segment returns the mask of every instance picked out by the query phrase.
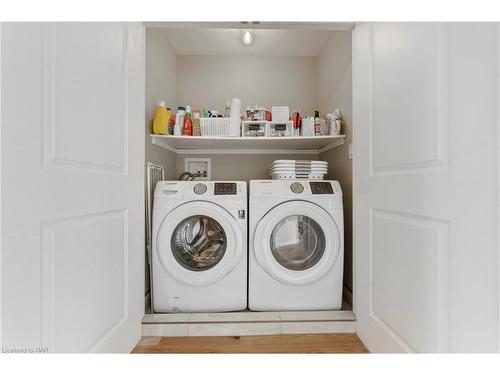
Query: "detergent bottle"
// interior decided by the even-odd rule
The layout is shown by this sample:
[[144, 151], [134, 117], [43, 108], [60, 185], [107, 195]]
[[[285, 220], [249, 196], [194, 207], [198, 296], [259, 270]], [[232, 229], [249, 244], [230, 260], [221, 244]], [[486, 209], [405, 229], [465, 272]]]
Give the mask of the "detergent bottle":
[[165, 107], [165, 102], [160, 99], [157, 104], [154, 115], [153, 124], [153, 133], [157, 134], [168, 135], [168, 125], [171, 115], [170, 109]]

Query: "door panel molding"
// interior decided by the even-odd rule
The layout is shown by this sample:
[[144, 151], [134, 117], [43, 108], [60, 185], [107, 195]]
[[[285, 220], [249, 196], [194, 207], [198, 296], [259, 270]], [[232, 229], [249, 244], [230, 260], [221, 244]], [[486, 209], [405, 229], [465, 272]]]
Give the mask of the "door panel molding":
[[[118, 131], [116, 137], [121, 138], [120, 157], [116, 160], [93, 160], [88, 156], [64, 154], [58, 148], [58, 144], [76, 144], [82, 141], [76, 137], [59, 140], [56, 128], [68, 126], [64, 124], [58, 124], [57, 117], [57, 108], [65, 109], [57, 101], [57, 91], [62, 92], [61, 88], [56, 87], [57, 75], [57, 67], [56, 40], [59, 28], [67, 26], [71, 27], [71, 24], [60, 24], [48, 23], [42, 25], [41, 41], [42, 45], [42, 118], [42, 167], [62, 167], [68, 169], [76, 168], [95, 173], [114, 173], [122, 175], [128, 174], [128, 91], [128, 41], [129, 37], [126, 25], [122, 24], [122, 37], [121, 49], [122, 63], [120, 69], [122, 92], [120, 116], [113, 125]], [[96, 133], [92, 144], [87, 144], [89, 150], [98, 146], [103, 149], [112, 149], [113, 145], [109, 143], [111, 139], [104, 139]], [[99, 127], [111, 126], [111, 122], [104, 121]], [[80, 103], [82, 107], [88, 103]], [[82, 127], [88, 125], [83, 122]]]
[[[409, 352], [429, 351], [429, 345], [433, 345], [436, 352], [447, 351], [449, 346], [449, 261], [450, 254], [449, 243], [449, 234], [450, 224], [449, 220], [408, 213], [375, 208], [371, 207], [369, 221], [369, 312], [371, 317], [396, 341]], [[434, 233], [436, 237], [435, 248], [429, 249], [429, 255], [434, 254], [436, 258], [433, 263], [435, 267], [434, 274], [426, 274], [420, 282], [425, 282], [430, 276], [436, 283], [421, 291], [417, 295], [408, 293], [408, 299], [414, 298], [432, 299], [437, 306], [435, 316], [424, 316], [424, 324], [428, 324], [433, 318], [435, 322], [433, 337], [428, 340], [424, 346], [423, 350], [417, 350], [418, 343], [411, 342], [411, 337], [404, 339], [388, 319], [381, 316], [376, 310], [374, 302], [374, 286], [376, 282], [374, 278], [374, 256], [376, 252], [374, 234], [374, 224], [377, 219], [393, 222], [395, 226], [399, 224], [407, 227]], [[404, 277], [399, 277], [398, 284], [390, 283], [388, 290], [405, 283]], [[388, 242], [381, 251], [387, 251], [387, 247], [394, 241], [394, 236], [388, 235]], [[413, 275], [426, 272], [415, 267], [411, 270]], [[419, 318], [425, 311], [421, 303], [415, 303], [417, 309], [422, 308]], [[398, 247], [395, 251], [403, 252], [404, 248]], [[422, 296], [426, 291], [430, 294], [428, 298]], [[388, 294], [392, 297], [396, 297], [393, 290]], [[382, 301], [383, 304], [390, 305], [390, 301]], [[427, 249], [423, 248], [414, 250], [424, 251]], [[422, 266], [429, 267], [430, 259], [428, 263]], [[431, 288], [436, 287], [436, 294], [432, 295], [435, 291]], [[405, 287], [411, 287], [412, 281]], [[402, 306], [392, 306], [396, 309]], [[390, 277], [387, 273], [384, 277]], [[411, 332], [414, 336], [417, 332]], [[403, 319], [412, 318], [408, 316]], [[411, 253], [406, 255], [410, 257]], [[420, 264], [416, 262], [412, 264]]]
[[[65, 232], [70, 233], [76, 238], [82, 230], [94, 228], [106, 232], [105, 245], [101, 250], [106, 252], [99, 256], [103, 259], [108, 251], [112, 250], [109, 235], [114, 232], [112, 226], [105, 230], [105, 225], [116, 221], [121, 228], [121, 232], [116, 233], [119, 237], [116, 244], [120, 249], [121, 259], [117, 259], [115, 254], [111, 257], [115, 261], [122, 261], [121, 276], [115, 283], [121, 286], [121, 301], [117, 316], [111, 319], [110, 323], [96, 331], [91, 343], [85, 347], [80, 348], [79, 352], [95, 352], [103, 341], [111, 337], [128, 318], [128, 254], [129, 250], [128, 243], [128, 209], [118, 209], [92, 213], [78, 216], [74, 216], [45, 221], [41, 223], [41, 265], [41, 280], [40, 285], [41, 307], [41, 344], [48, 348], [50, 352], [64, 352], [65, 348], [56, 339], [56, 319], [61, 323], [61, 316], [56, 318], [56, 310], [61, 314], [66, 307], [71, 311], [71, 306], [67, 306], [64, 300], [58, 301], [57, 296], [56, 285], [65, 285], [69, 284], [73, 275], [69, 273], [64, 280], [57, 280], [56, 274], [64, 277], [64, 270], [58, 269], [56, 265], [57, 261], [57, 253], [64, 252], [61, 256], [65, 255], [64, 253], [74, 249], [75, 245], [58, 249], [57, 240], [57, 234], [64, 236]], [[68, 311], [67, 318], [74, 322], [79, 321], [85, 323], [74, 312]], [[85, 294], [85, 290], [73, 290], [75, 296]], [[74, 332], [69, 331], [67, 335], [74, 336]], [[78, 254], [74, 254], [73, 260], [77, 260]], [[80, 250], [87, 250], [92, 246], [88, 246]], [[93, 270], [87, 269], [89, 275]], [[73, 264], [77, 270], [78, 264]], [[94, 264], [99, 263], [98, 259]], [[88, 238], [92, 237], [87, 234]]]
[[[376, 27], [381, 25], [375, 24], [370, 24], [369, 47], [369, 93], [368, 97], [369, 101], [369, 138], [370, 160], [370, 176], [388, 175], [393, 174], [424, 173], [434, 171], [441, 172], [449, 167], [449, 141], [448, 137], [449, 121], [449, 81], [448, 77], [449, 59], [449, 35], [448, 26], [441, 24], [436, 24], [434, 31], [436, 42], [435, 44], [433, 68], [436, 74], [435, 97], [436, 97], [435, 108], [435, 113], [429, 114], [428, 117], [433, 118], [436, 123], [435, 144], [432, 151], [432, 155], [412, 161], [404, 162], [385, 163], [381, 165], [377, 164], [373, 139], [374, 135], [377, 131], [374, 127], [374, 96], [377, 95], [377, 88], [375, 84], [376, 63], [375, 59]], [[389, 118], [386, 119], [378, 122], [388, 121]], [[394, 98], [395, 103], [398, 98]], [[386, 116], [390, 116], [388, 111]], [[384, 91], [385, 87], [380, 89]]]

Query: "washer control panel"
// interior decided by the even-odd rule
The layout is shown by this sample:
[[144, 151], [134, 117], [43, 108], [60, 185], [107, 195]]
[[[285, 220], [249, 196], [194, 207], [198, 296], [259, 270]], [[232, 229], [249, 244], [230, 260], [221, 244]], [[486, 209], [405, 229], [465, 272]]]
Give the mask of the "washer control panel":
[[304, 189], [304, 187], [301, 183], [297, 182], [295, 182], [290, 185], [290, 187], [291, 191], [296, 194], [300, 194], [303, 193]]
[[222, 182], [221, 183], [217, 182], [215, 183], [214, 184], [214, 195], [236, 195], [237, 193], [237, 185], [236, 183]]
[[202, 183], [199, 183], [195, 185], [193, 189], [194, 193], [199, 195], [204, 194], [207, 190], [207, 185], [206, 185]]
[[334, 194], [334, 192], [331, 183], [329, 182], [310, 181], [309, 184], [311, 189], [311, 193], [314, 194]]

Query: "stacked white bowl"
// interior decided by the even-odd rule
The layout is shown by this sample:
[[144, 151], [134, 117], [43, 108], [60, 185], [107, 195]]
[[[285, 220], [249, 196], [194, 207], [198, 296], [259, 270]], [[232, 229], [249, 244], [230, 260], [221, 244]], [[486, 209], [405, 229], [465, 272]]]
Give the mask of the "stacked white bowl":
[[272, 179], [307, 179], [322, 180], [327, 173], [328, 165], [327, 161], [309, 160], [275, 160], [271, 165], [268, 172]]

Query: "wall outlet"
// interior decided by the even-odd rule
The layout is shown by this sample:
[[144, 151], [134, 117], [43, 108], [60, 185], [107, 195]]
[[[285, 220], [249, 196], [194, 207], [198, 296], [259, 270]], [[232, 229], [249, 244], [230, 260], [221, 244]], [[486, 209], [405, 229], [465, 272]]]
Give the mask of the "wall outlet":
[[185, 158], [185, 171], [191, 173], [195, 176], [195, 180], [211, 180], [211, 158]]

